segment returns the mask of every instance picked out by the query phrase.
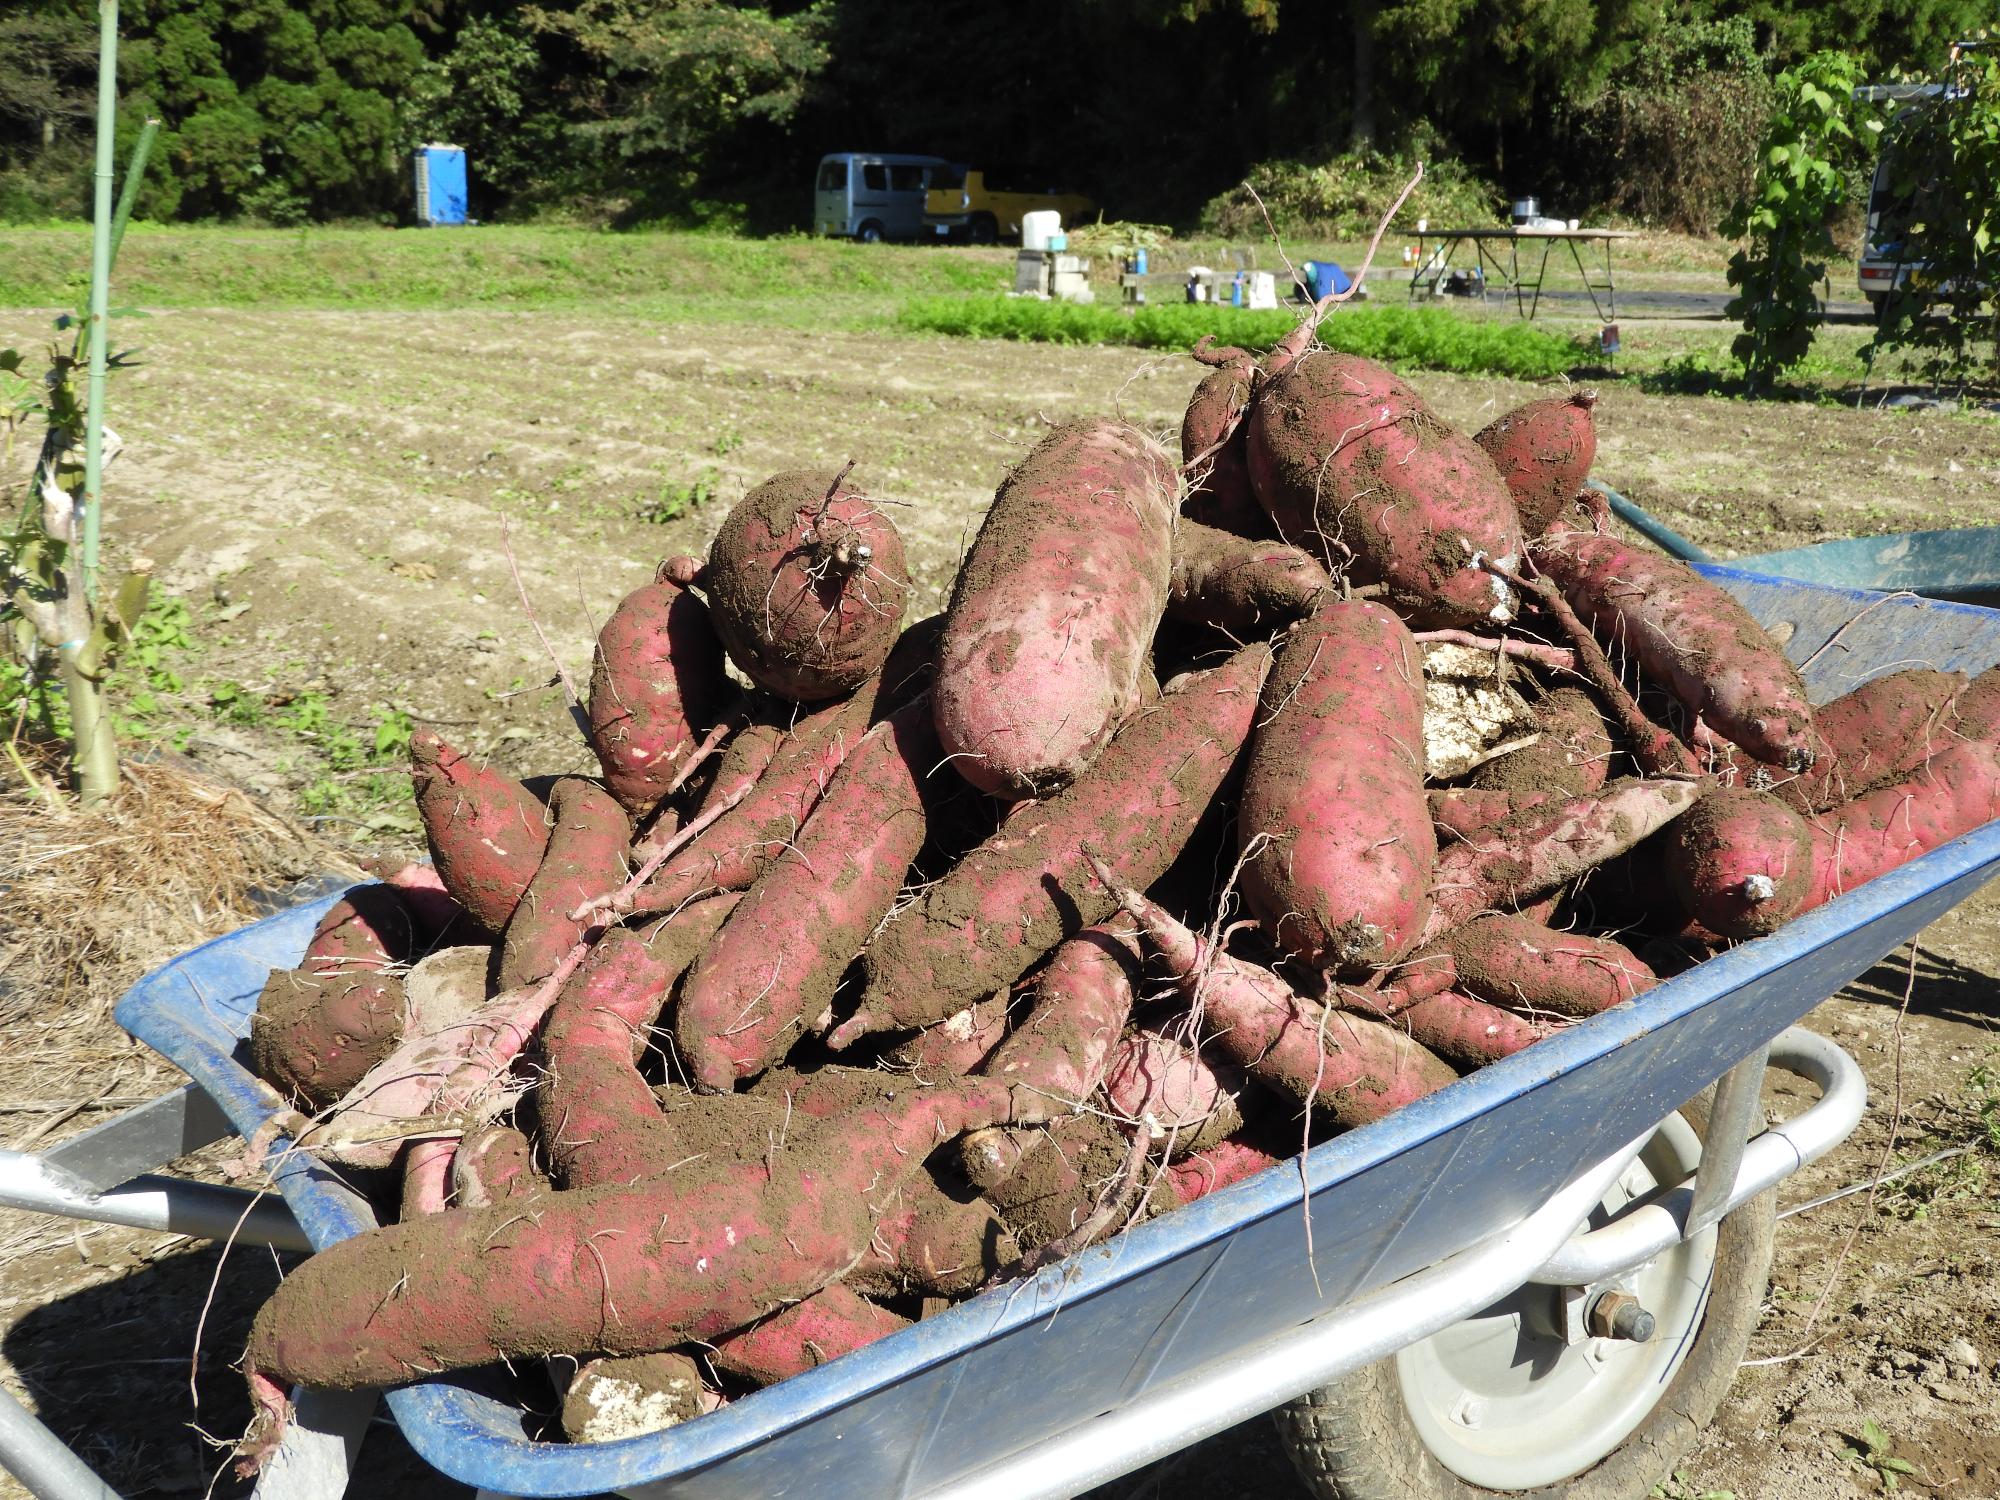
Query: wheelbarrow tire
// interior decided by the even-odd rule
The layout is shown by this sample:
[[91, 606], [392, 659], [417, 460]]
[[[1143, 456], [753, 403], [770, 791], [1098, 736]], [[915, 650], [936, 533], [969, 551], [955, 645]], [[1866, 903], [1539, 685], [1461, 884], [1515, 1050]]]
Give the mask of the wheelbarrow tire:
[[[1719, 1223], [1708, 1295], [1691, 1348], [1652, 1409], [1620, 1444], [1580, 1474], [1540, 1488], [1495, 1490], [1469, 1483], [1442, 1465], [1426, 1445], [1407, 1406], [1393, 1356], [1276, 1409], [1272, 1418], [1304, 1487], [1319, 1500], [1643, 1500], [1671, 1475], [1712, 1419], [1729, 1390], [1755, 1327], [1768, 1285], [1774, 1242], [1776, 1189], [1740, 1206]], [[1705, 1121], [1707, 1096], [1681, 1111], [1698, 1130]]]

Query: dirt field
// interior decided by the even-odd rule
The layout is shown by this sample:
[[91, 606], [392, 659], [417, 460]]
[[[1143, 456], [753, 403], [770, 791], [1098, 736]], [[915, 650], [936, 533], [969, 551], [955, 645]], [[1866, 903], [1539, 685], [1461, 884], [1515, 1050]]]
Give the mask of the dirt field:
[[[857, 460], [860, 480], [893, 501], [912, 555], [918, 616], [940, 603], [958, 554], [1004, 469], [1054, 421], [1109, 410], [1162, 431], [1174, 426], [1198, 371], [1187, 361], [1126, 352], [657, 323], [540, 312], [179, 311], [145, 325], [146, 366], [118, 380], [112, 423], [128, 447], [112, 471], [109, 532], [121, 554], [146, 554], [194, 617], [170, 712], [188, 756], [292, 812], [330, 775], [299, 735], [215, 709], [215, 687], [277, 707], [313, 693], [360, 729], [404, 713], [521, 772], [585, 766], [509, 574], [510, 545], [557, 656], [583, 671], [596, 621], [665, 554], [701, 549], [737, 494], [775, 469]], [[1893, 1185], [1785, 1220], [1766, 1323], [1730, 1404], [1686, 1470], [1685, 1498], [1726, 1490], [1745, 1500], [1814, 1500], [1881, 1489], [1878, 1473], [1838, 1455], [1873, 1420], [1915, 1468], [1903, 1488], [1968, 1500], [2000, 1496], [1999, 1192], [1990, 1176], [2000, 1135], [2000, 888], [1956, 911], [1927, 934], [1902, 1024], [1906, 958], [1897, 954], [1812, 1018], [1866, 1065], [1875, 1097], [1854, 1140], [1782, 1190], [1791, 1205], [1956, 1143], [1972, 1149]], [[189, 1358], [216, 1255], [158, 1236], [63, 1228], [0, 1214], [0, 1345], [7, 1381], [130, 1493], [199, 1492], [220, 1461], [186, 1424], [227, 1438], [246, 1418], [229, 1361], [274, 1270], [269, 1254], [237, 1253], [203, 1331], [199, 1414], [190, 1409]], [[2000, 419], [1650, 396], [1618, 383], [1604, 392], [1598, 475], [1721, 555], [1771, 550], [1835, 536], [2000, 521]], [[1284, 1459], [1260, 1422], [1106, 1492], [1181, 1497], [1289, 1493]], [[99, 1037], [115, 1078], [52, 1077], [0, 1118], [10, 1145], [89, 1124], [98, 1096], [157, 1093], [171, 1077], [144, 1053]], [[1414, 381], [1450, 419], [1471, 427], [1530, 393], [1509, 381], [1420, 375]], [[368, 1443], [366, 1495], [455, 1494], [417, 1473], [386, 1426]], [[408, 819], [391, 805], [309, 815], [372, 848], [410, 846]], [[46, 320], [0, 311], [0, 345], [38, 335]], [[55, 1023], [33, 1014], [7, 1040], [31, 1056]]]

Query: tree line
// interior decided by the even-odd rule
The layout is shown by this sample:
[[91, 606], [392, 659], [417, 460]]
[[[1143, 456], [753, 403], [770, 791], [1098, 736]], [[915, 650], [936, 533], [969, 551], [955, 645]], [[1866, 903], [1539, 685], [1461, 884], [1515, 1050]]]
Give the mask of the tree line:
[[[911, 150], [1036, 171], [1090, 193], [1114, 217], [1229, 229], [1246, 206], [1231, 193], [1251, 173], [1286, 217], [1336, 228], [1410, 155], [1456, 162], [1434, 192], [1464, 191], [1469, 204], [1534, 193], [1554, 212], [1610, 211], [1685, 228], [1711, 230], [1747, 184], [1777, 73], [1820, 48], [1843, 49], [1866, 77], [1935, 73], [1955, 35], [1990, 20], [1990, 0], [1091, 0], [543, 0], [124, 0], [121, 66], [123, 131], [154, 115], [164, 123], [140, 214], [154, 219], [395, 220], [409, 211], [408, 148], [441, 139], [469, 148], [475, 215], [493, 219], [564, 210], [622, 222], [718, 222], [772, 230], [804, 222], [812, 163], [827, 149]], [[77, 215], [86, 201], [96, 24], [90, 0], [11, 0], [0, 22], [0, 220]]]

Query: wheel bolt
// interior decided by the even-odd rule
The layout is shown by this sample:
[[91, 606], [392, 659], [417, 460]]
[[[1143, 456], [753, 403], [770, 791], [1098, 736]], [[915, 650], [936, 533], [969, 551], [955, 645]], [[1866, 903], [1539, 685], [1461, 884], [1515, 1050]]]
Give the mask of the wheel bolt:
[[1587, 1315], [1587, 1327], [1592, 1337], [1617, 1339], [1639, 1343], [1650, 1342], [1656, 1330], [1656, 1319], [1631, 1293], [1613, 1290], [1603, 1293], [1593, 1300]]

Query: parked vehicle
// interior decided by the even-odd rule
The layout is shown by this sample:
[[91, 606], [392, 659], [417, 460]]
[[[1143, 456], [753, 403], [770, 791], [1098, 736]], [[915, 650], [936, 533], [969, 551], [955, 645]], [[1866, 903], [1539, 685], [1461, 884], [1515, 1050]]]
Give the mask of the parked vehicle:
[[1022, 218], [1032, 211], [1055, 210], [1066, 226], [1093, 212], [1097, 206], [1088, 197], [1041, 186], [1041, 180], [1019, 174], [950, 164], [934, 176], [924, 212], [924, 222], [936, 236], [982, 244], [1020, 238]]
[[[1864, 241], [1856, 272], [1860, 289], [1879, 318], [1893, 291], [1906, 287], [1949, 295], [1965, 289], [1952, 282], [1940, 286], [1925, 262], [1914, 258], [1906, 240], [1906, 226], [1917, 205], [1915, 201], [1920, 191], [1910, 183], [1911, 173], [1902, 158], [1901, 139], [1921, 113], [1965, 96], [1956, 83], [1870, 85], [1855, 89], [1855, 98], [1868, 102], [1891, 102], [1903, 104], [1881, 135], [1881, 149], [1868, 195]], [[1954, 66], [1964, 50], [1993, 44], [1963, 40], [1953, 46], [1951, 56]]]
[[926, 195], [937, 173], [949, 165], [944, 159], [932, 156], [862, 152], [831, 153], [822, 159], [816, 176], [813, 220], [815, 233], [872, 243], [892, 239], [913, 239], [926, 232]]

